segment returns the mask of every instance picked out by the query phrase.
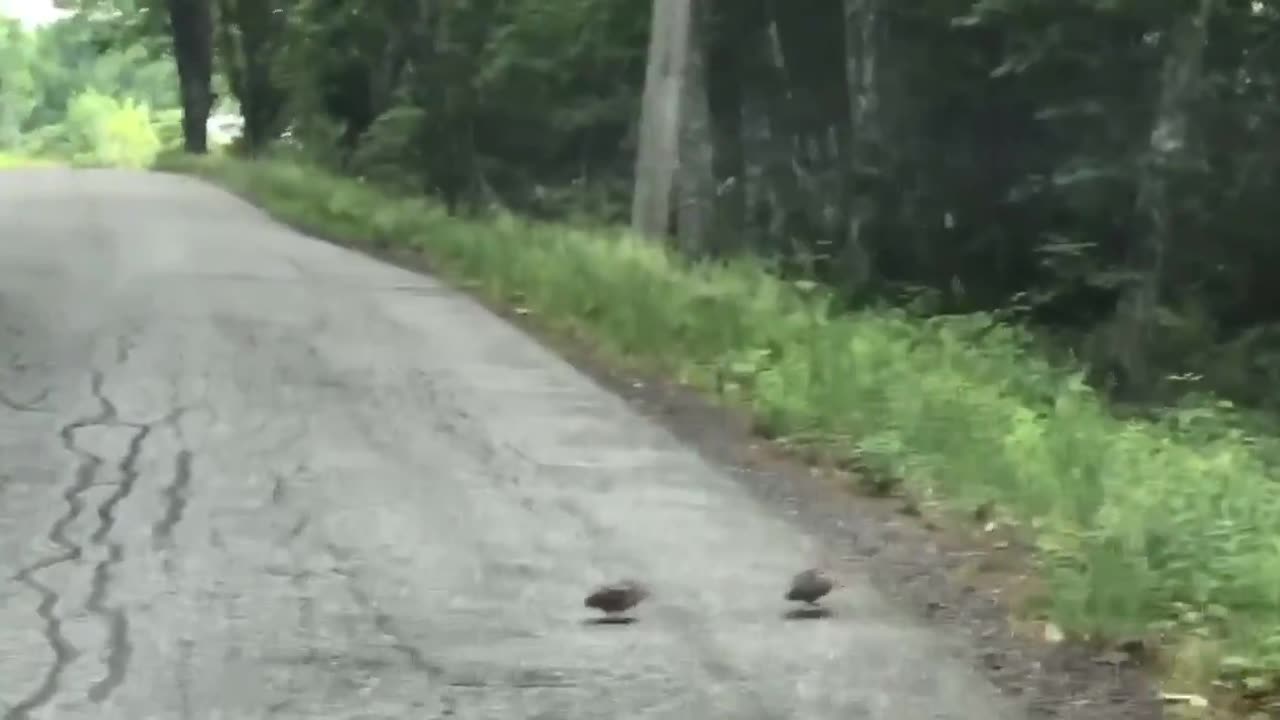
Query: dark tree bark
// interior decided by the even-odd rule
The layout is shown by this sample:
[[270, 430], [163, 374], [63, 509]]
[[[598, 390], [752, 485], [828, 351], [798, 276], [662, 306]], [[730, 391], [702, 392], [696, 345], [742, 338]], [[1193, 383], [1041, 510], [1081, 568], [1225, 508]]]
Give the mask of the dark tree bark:
[[213, 21], [211, 0], [167, 0], [167, 4], [183, 109], [184, 150], [190, 154], [205, 154], [208, 150], [207, 125], [213, 102], [212, 83], [213, 49]]
[[251, 152], [259, 150], [274, 138], [279, 130], [280, 117], [285, 101], [285, 93], [276, 83], [272, 75], [273, 64], [280, 37], [284, 15], [277, 12], [275, 5], [267, 0], [221, 0], [221, 50], [231, 88], [240, 104], [244, 120], [244, 145]]

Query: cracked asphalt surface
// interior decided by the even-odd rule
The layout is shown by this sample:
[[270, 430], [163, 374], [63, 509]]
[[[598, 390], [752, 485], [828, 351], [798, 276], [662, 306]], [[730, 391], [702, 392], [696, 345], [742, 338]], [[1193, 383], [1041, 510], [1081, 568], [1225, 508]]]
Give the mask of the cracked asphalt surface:
[[[53, 169], [0, 174], [0, 720], [51, 718], [555, 718], [995, 720], [1026, 716], [968, 664], [962, 647], [913, 621], [819, 538], [741, 487], [731, 468], [716, 467], [515, 328], [436, 281], [300, 235], [232, 196], [193, 179], [158, 174]], [[655, 590], [632, 625], [591, 626], [581, 599], [594, 583], [623, 576], [643, 577]], [[831, 562], [846, 587], [830, 596], [834, 618], [785, 621], [782, 595], [793, 572], [818, 562]]]

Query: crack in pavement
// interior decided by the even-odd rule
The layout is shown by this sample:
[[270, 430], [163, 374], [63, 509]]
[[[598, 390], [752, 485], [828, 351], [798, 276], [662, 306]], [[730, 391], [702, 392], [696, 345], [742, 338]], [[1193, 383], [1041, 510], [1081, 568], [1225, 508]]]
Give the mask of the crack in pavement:
[[116, 409], [103, 393], [104, 375], [95, 369], [90, 376], [91, 393], [100, 405], [98, 411], [89, 416], [72, 421], [61, 428], [59, 434], [65, 449], [80, 459], [71, 484], [62, 494], [68, 510], [51, 525], [47, 538], [63, 551], [57, 555], [45, 558], [25, 567], [15, 574], [14, 579], [32, 589], [41, 598], [36, 611], [43, 624], [43, 634], [55, 657], [40, 685], [26, 697], [6, 711], [3, 720], [27, 720], [33, 712], [48, 703], [58, 692], [61, 676], [67, 666], [79, 656], [79, 652], [62, 634], [62, 622], [54, 612], [61, 598], [58, 593], [35, 578], [36, 573], [62, 563], [76, 561], [82, 556], [82, 548], [66, 536], [66, 528], [79, 517], [85, 507], [81, 496], [93, 484], [103, 461], [100, 457], [79, 447], [76, 441], [76, 432], [84, 428], [112, 423], [118, 418]]
[[161, 518], [152, 526], [151, 536], [153, 548], [164, 551], [162, 563], [166, 575], [172, 576], [174, 571], [174, 560], [171, 552], [173, 532], [184, 516], [188, 504], [194, 454], [189, 448], [181, 423], [182, 416], [192, 408], [179, 405], [176, 382], [172, 387], [171, 404], [175, 409], [166, 417], [158, 421], [168, 425], [175, 434], [180, 449], [175, 456], [173, 470], [170, 480], [162, 490], [165, 508]]
[[[292, 490], [290, 480], [307, 471], [307, 465], [300, 465], [288, 474], [281, 472], [274, 473], [269, 503], [271, 507], [283, 510], [292, 496]], [[299, 538], [310, 525], [310, 515], [305, 511], [299, 511], [295, 517], [293, 522], [286, 533], [286, 542], [291, 544]]]
[[115, 508], [132, 493], [138, 477], [136, 465], [144, 443], [153, 430], [153, 426], [149, 424], [135, 427], [136, 432], [130, 439], [126, 452], [118, 467], [121, 480], [114, 490], [98, 508], [99, 525], [90, 538], [95, 543], [101, 545], [114, 526], [115, 520]]
[[95, 703], [100, 703], [122, 684], [126, 676], [133, 649], [129, 637], [129, 619], [122, 608], [109, 607], [104, 603], [110, 580], [110, 568], [122, 559], [123, 553], [119, 545], [112, 543], [107, 559], [98, 564], [93, 575], [91, 594], [85, 606], [91, 613], [103, 617], [108, 629], [107, 651], [108, 655], [106, 662], [107, 672], [103, 679], [91, 686], [87, 694], [88, 698]]
[[[122, 608], [107, 606], [106, 599], [111, 581], [111, 571], [123, 558], [123, 548], [118, 542], [108, 542], [108, 556], [95, 567], [90, 594], [84, 605], [87, 611], [102, 618], [108, 629], [106, 674], [102, 680], [90, 687], [87, 696], [92, 702], [99, 703], [106, 699], [126, 678], [133, 648], [130, 641], [128, 616]], [[91, 537], [94, 543], [103, 544], [115, 524], [115, 508], [132, 493], [139, 476], [137, 465], [145, 442], [153, 430], [155, 422], [137, 426], [135, 434], [131, 437], [125, 454], [118, 466], [120, 482], [116, 488], [98, 508], [100, 524]]]
[[[92, 702], [100, 703], [109, 697], [126, 679], [133, 650], [129, 632], [130, 625], [127, 613], [120, 607], [107, 606], [106, 602], [112, 578], [112, 569], [123, 560], [123, 548], [117, 541], [106, 542], [115, 524], [117, 506], [132, 494], [140, 474], [138, 465], [145, 442], [156, 428], [162, 425], [173, 426], [177, 434], [181, 435], [179, 423], [185, 408], [176, 407], [160, 418], [146, 423], [119, 423], [135, 430], [117, 467], [120, 480], [116, 488], [98, 508], [99, 526], [91, 536], [93, 543], [108, 546], [107, 557], [95, 567], [89, 596], [84, 609], [102, 618], [108, 632], [105, 676], [88, 690], [87, 696]], [[108, 402], [98, 383], [95, 391], [101, 402]], [[179, 460], [186, 456], [188, 473], [190, 452], [185, 449], [179, 453]]]
[[[36, 573], [63, 563], [79, 561], [85, 549], [67, 536], [67, 529], [83, 514], [86, 504], [82, 496], [89, 488], [103, 484], [97, 480], [105, 459], [79, 445], [76, 433], [88, 427], [131, 427], [135, 431], [117, 468], [121, 478], [113, 491], [97, 510], [99, 524], [89, 539], [96, 545], [107, 544], [107, 555], [94, 569], [89, 594], [84, 606], [87, 611], [102, 618], [107, 630], [107, 675], [88, 690], [88, 698], [97, 704], [105, 700], [125, 680], [133, 649], [130, 641], [128, 616], [122, 608], [106, 605], [113, 567], [123, 560], [124, 552], [119, 542], [104, 543], [114, 525], [117, 506], [131, 494], [139, 476], [137, 465], [145, 441], [158, 425], [176, 423], [184, 409], [174, 409], [158, 420], [146, 423], [122, 422], [116, 407], [105, 394], [105, 372], [95, 369], [89, 373], [90, 394], [99, 406], [94, 414], [68, 422], [58, 431], [63, 448], [78, 459], [73, 480], [61, 495], [68, 509], [51, 524], [47, 537], [61, 552], [41, 559], [21, 569], [13, 578], [35, 592], [41, 598], [36, 611], [43, 624], [43, 634], [54, 656], [40, 685], [26, 697], [4, 713], [3, 720], [27, 720], [34, 712], [48, 704], [59, 691], [62, 674], [82, 653], [65, 636], [56, 609], [62, 598], [57, 591], [36, 579]], [[49, 394], [45, 391], [30, 403], [17, 405], [32, 408]], [[7, 397], [0, 404], [15, 405]]]
[[54, 653], [54, 660], [40, 686], [33, 692], [6, 711], [3, 720], [26, 720], [31, 717], [31, 713], [46, 704], [57, 692], [62, 670], [79, 656], [78, 650], [68, 642], [61, 632], [61, 622], [54, 613], [54, 609], [60, 599], [58, 593], [23, 572], [19, 581], [40, 594], [41, 600], [37, 608], [37, 613], [45, 625], [44, 634]]
[[166, 502], [164, 514], [153, 526], [152, 533], [153, 541], [157, 547], [166, 547], [171, 544], [173, 531], [181, 520], [185, 512], [192, 473], [193, 454], [190, 450], [182, 449], [175, 457], [171, 482], [164, 488], [163, 493]]
[[287, 494], [287, 481], [283, 475], [278, 474], [273, 477], [273, 483], [271, 495], [271, 504], [277, 506], [283, 505]]

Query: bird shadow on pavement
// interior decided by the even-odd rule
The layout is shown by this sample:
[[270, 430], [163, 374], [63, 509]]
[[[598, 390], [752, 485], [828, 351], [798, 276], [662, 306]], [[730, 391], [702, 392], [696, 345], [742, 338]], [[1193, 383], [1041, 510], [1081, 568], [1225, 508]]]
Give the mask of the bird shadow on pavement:
[[827, 618], [835, 615], [831, 609], [824, 607], [804, 607], [789, 610], [783, 614], [783, 618], [787, 620], [809, 620]]
[[602, 617], [598, 618], [589, 618], [582, 621], [583, 625], [591, 626], [598, 625], [627, 625], [635, 623], [637, 619], [633, 617]]

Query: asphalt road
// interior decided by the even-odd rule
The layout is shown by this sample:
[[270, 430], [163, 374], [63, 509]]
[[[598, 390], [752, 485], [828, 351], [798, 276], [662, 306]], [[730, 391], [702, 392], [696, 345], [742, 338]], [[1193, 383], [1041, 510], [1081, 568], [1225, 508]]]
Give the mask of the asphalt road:
[[[101, 718], [546, 718], [994, 720], [1023, 717], [961, 658], [960, 647], [911, 621], [847, 565], [823, 620], [785, 621], [782, 595], [792, 572], [839, 554], [680, 443], [513, 327], [437, 281], [301, 236], [220, 190], [187, 178], [112, 171], [42, 170], [0, 173], [0, 595], [0, 720]], [[648, 580], [656, 593], [631, 625], [586, 625], [582, 597], [594, 583], [624, 575]]]

